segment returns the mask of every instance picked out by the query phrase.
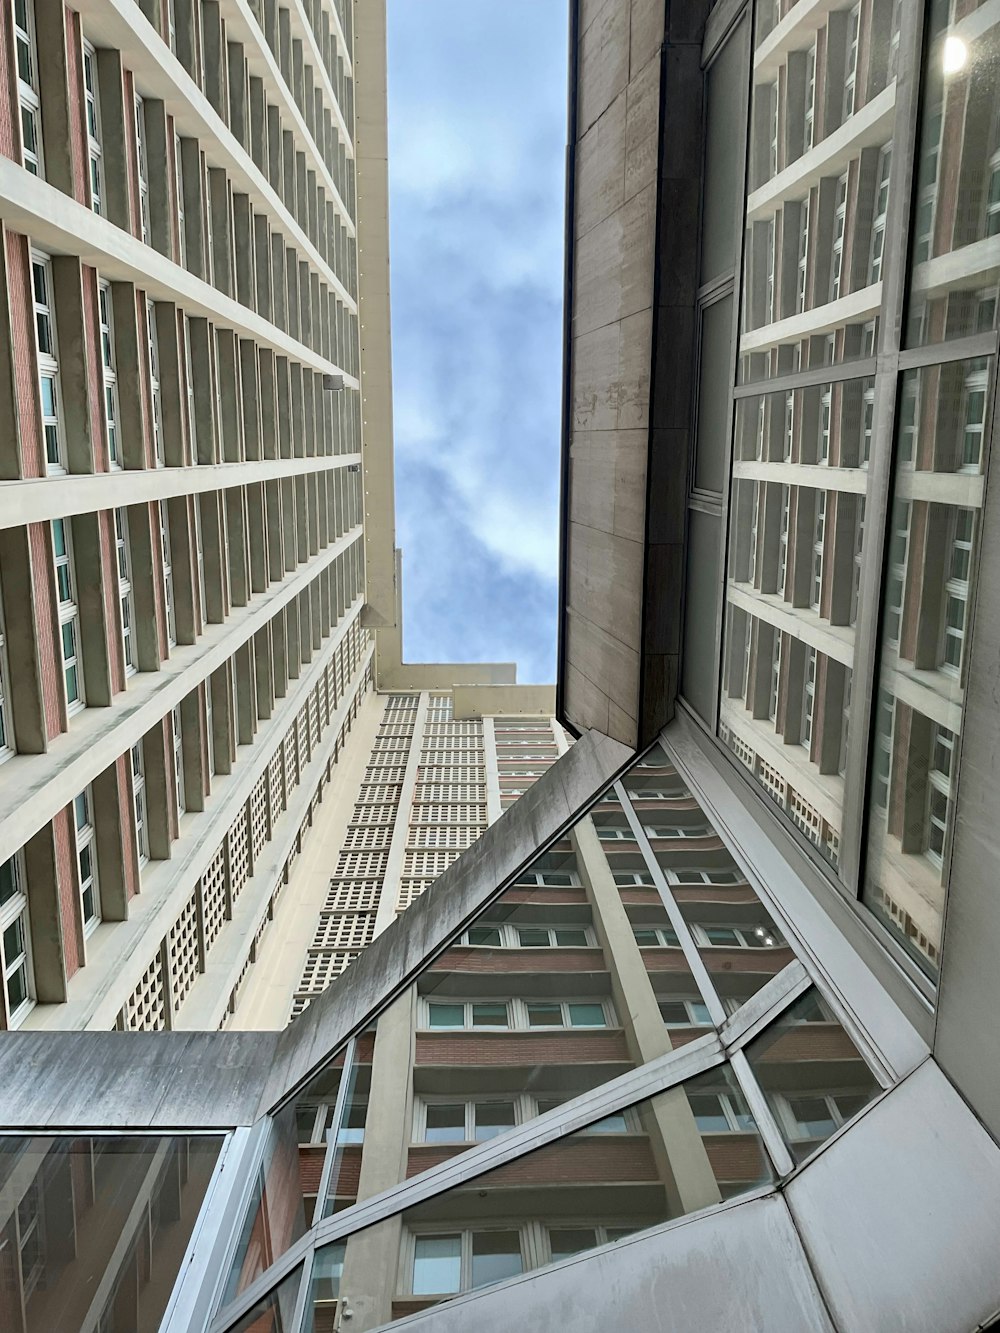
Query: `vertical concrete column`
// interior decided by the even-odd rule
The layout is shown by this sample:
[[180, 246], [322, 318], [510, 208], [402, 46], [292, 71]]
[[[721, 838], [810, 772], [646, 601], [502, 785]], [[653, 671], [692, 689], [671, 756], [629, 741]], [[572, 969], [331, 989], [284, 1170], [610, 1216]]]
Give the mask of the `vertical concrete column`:
[[257, 76], [250, 75], [248, 87], [248, 115], [251, 158], [260, 171], [266, 175], [268, 167], [267, 155], [266, 108], [263, 79]]
[[280, 198], [284, 198], [283, 171], [283, 150], [279, 113], [277, 107], [269, 104], [266, 107], [267, 160], [267, 174], [269, 182]]
[[317, 539], [320, 550], [325, 549], [330, 543], [328, 490], [331, 480], [331, 474], [327, 471], [316, 473], [317, 509]]
[[288, 358], [278, 355], [275, 359], [277, 402], [278, 450], [276, 457], [289, 458], [293, 456], [291, 392], [291, 383]]
[[253, 215], [253, 257], [257, 312], [268, 321], [272, 319], [273, 304], [271, 276], [271, 245], [268, 219], [263, 215]]
[[303, 666], [308, 664], [312, 659], [313, 652], [311, 607], [309, 594], [310, 590], [308, 586], [304, 591], [299, 593], [295, 599], [298, 605], [300, 662]]
[[200, 0], [174, 0], [175, 44], [177, 58], [194, 81], [200, 85], [200, 59], [198, 25], [197, 17]]
[[205, 580], [206, 607], [205, 612], [207, 623], [218, 624], [224, 621], [230, 610], [228, 572], [228, 559], [222, 513], [222, 500], [220, 492], [207, 492], [200, 497], [201, 509], [201, 526]]
[[18, 665], [6, 683], [10, 702], [9, 714], [13, 729], [16, 752], [22, 754], [44, 753], [47, 749], [47, 729], [45, 716], [39, 636], [35, 631], [39, 609], [36, 603], [29, 528], [23, 527], [0, 529], [0, 600], [6, 608], [5, 626], [8, 660]]
[[216, 396], [213, 369], [214, 362], [212, 329], [206, 319], [190, 316], [188, 324], [192, 359], [191, 370], [194, 393], [195, 422], [198, 456], [196, 461], [200, 464], [208, 464], [220, 461], [220, 456], [215, 409]]
[[232, 771], [236, 747], [234, 717], [235, 702], [232, 697], [232, 677], [228, 660], [210, 676], [212, 722], [216, 773], [227, 774]]
[[[123, 806], [118, 779], [117, 765], [113, 763], [92, 782], [94, 827], [100, 892], [101, 914], [104, 921], [125, 921], [128, 917], [128, 880], [126, 872], [127, 861], [135, 853], [132, 845], [133, 813], [130, 806]], [[138, 868], [136, 863], [134, 870], [136, 877]]]
[[172, 136], [168, 134], [166, 108], [161, 100], [144, 99], [144, 117], [147, 157], [149, 164], [149, 188], [150, 244], [168, 259], [172, 257], [172, 227], [174, 216], [173, 202], [170, 193], [166, 166], [173, 154]]
[[281, 478], [279, 484], [281, 489], [283, 538], [282, 545], [284, 556], [284, 569], [286, 573], [296, 569], [298, 561], [297, 548], [294, 478]]
[[292, 478], [295, 496], [296, 530], [296, 550], [298, 562], [303, 564], [309, 560], [309, 548], [307, 526], [306, 496], [305, 489], [306, 478], [301, 474]]
[[310, 279], [310, 266], [307, 260], [299, 260], [297, 268], [297, 285], [299, 309], [299, 315], [298, 319], [300, 340], [307, 346], [312, 347], [313, 343], [311, 296]]
[[221, 389], [219, 406], [222, 441], [222, 458], [228, 462], [238, 462], [243, 460], [243, 422], [241, 386], [241, 369], [236, 336], [232, 329], [219, 328], [216, 334], [218, 373]]
[[[64, 1003], [67, 998], [66, 942], [60, 902], [60, 869], [56, 846], [54, 825], [49, 821], [29, 839], [23, 849], [24, 868], [29, 891], [27, 895], [32, 963], [36, 998], [43, 1003]], [[73, 941], [73, 955], [78, 952]]]
[[235, 296], [235, 288], [231, 192], [226, 169], [210, 167], [208, 171], [208, 190], [212, 229], [212, 258], [214, 284], [219, 291], [228, 296]]
[[299, 625], [299, 607], [297, 598], [293, 598], [286, 604], [285, 611], [286, 646], [286, 655], [288, 678], [292, 680], [298, 679], [301, 669], [301, 645]]
[[69, 72], [67, 56], [66, 10], [62, 0], [34, 0], [35, 22], [39, 39], [36, 45], [38, 57], [38, 88], [43, 110], [41, 127], [46, 181], [72, 198], [75, 197], [71, 149], [74, 130], [70, 117]]
[[271, 280], [273, 320], [283, 331], [288, 331], [287, 300], [285, 273], [285, 248], [281, 235], [274, 231], [270, 236], [271, 250]]
[[253, 216], [248, 195], [234, 192], [232, 201], [235, 260], [235, 294], [238, 301], [250, 309], [256, 309], [255, 280], [255, 254]]
[[265, 517], [264, 482], [245, 486], [249, 556], [249, 570], [250, 590], [254, 593], [266, 591], [269, 581], [269, 565], [267, 543], [267, 527]]
[[101, 107], [101, 129], [105, 170], [102, 199], [104, 215], [116, 225], [126, 231], [131, 231], [131, 217], [128, 173], [126, 169], [127, 155], [127, 138], [132, 132], [132, 106], [126, 108], [122, 65], [120, 53], [114, 49], [100, 48], [96, 51], [99, 92]]
[[171, 854], [171, 836], [176, 817], [176, 798], [172, 778], [172, 757], [167, 735], [167, 719], [163, 718], [143, 736], [142, 748], [146, 798], [146, 826], [150, 860], [170, 859]]
[[168, 302], [156, 302], [153, 306], [159, 359], [159, 375], [161, 418], [163, 437], [164, 459], [167, 466], [176, 467], [184, 466], [188, 461], [185, 439], [185, 417], [187, 406], [187, 389], [177, 321], [177, 307]]
[[118, 630], [109, 623], [106, 581], [111, 577], [104, 563], [100, 512], [95, 511], [77, 515], [70, 519], [80, 616], [79, 623], [85, 696], [88, 707], [107, 707], [112, 703], [111, 663], [109, 646]]
[[117, 378], [120, 421], [120, 456], [125, 469], [142, 469], [146, 467], [146, 420], [141, 385], [146, 371], [147, 349], [141, 336], [137, 316], [136, 289], [130, 282], [112, 282], [111, 289], [116, 349]]
[[294, 456], [299, 457], [305, 457], [305, 440], [302, 365], [297, 362], [292, 362], [289, 367], [290, 379], [290, 403], [292, 420], [291, 424], [292, 434], [292, 445]]
[[223, 492], [228, 536], [230, 594], [232, 606], [245, 606], [250, 598], [249, 552], [244, 487], [231, 487]]
[[285, 329], [293, 338], [300, 339], [300, 311], [298, 295], [298, 261], [297, 252], [293, 246], [287, 246], [284, 251], [285, 271]]
[[197, 812], [204, 810], [207, 781], [206, 749], [203, 734], [203, 720], [200, 689], [194, 689], [181, 701], [180, 710], [183, 747], [184, 787], [185, 803], [188, 811]]
[[287, 696], [289, 677], [288, 666], [286, 616], [283, 608], [270, 621], [271, 635], [271, 645], [273, 669], [273, 688], [276, 699]]
[[266, 520], [268, 567], [269, 578], [274, 581], [280, 581], [284, 576], [282, 508], [282, 497], [281, 482], [277, 480], [269, 480], [264, 483], [265, 514]]
[[263, 459], [262, 436], [261, 393], [256, 343], [250, 339], [238, 339], [237, 350], [239, 369], [240, 399], [242, 408], [243, 458], [254, 461]]
[[204, 166], [198, 140], [193, 138], [182, 138], [180, 150], [184, 200], [185, 246], [186, 266], [194, 275], [205, 281], [209, 280], [204, 222], [207, 207]]
[[236, 698], [237, 712], [237, 736], [238, 744], [249, 745], [253, 743], [257, 725], [256, 699], [255, 662], [254, 650], [252, 641], [247, 641], [238, 648], [235, 655]]
[[202, 0], [202, 30], [204, 39], [205, 93], [212, 106], [222, 119], [228, 123], [227, 60], [225, 25], [218, 0]]
[[243, 44], [227, 41], [229, 127], [246, 152], [250, 152], [247, 70]]
[[88, 330], [84, 303], [82, 265], [76, 256], [55, 256], [52, 260], [52, 270], [58, 343], [60, 355], [60, 386], [69, 472], [75, 473], [92, 473], [96, 470], [90, 394], [88, 342], [93, 333]]
[[192, 504], [197, 502], [197, 497], [181, 496], [169, 498], [166, 503], [173, 576], [174, 614], [177, 644], [190, 646], [196, 642], [198, 630], [197, 559]]
[[[358, 1201], [380, 1193], [405, 1179], [408, 1148], [412, 1135], [412, 1076], [416, 994], [412, 986], [379, 1018], [373, 1058], [364, 1148], [358, 1187]], [[360, 1332], [390, 1322], [395, 1284], [390, 1277], [396, 1273], [399, 1260], [402, 1224], [399, 1215], [366, 1229], [348, 1240], [341, 1291], [354, 1312], [351, 1323]]]
[[272, 627], [270, 622], [253, 636], [253, 644], [257, 716], [265, 720], [271, 717], [275, 704], [272, 641]]

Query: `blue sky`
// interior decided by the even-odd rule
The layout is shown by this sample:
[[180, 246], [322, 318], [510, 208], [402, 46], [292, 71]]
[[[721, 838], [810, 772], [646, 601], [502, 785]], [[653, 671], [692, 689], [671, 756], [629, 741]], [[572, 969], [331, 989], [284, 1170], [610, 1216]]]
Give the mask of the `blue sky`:
[[404, 655], [407, 660], [515, 660], [523, 683], [554, 680], [557, 578], [564, 160], [566, 121], [566, 0], [388, 0], [391, 268], [397, 539], [404, 552]]

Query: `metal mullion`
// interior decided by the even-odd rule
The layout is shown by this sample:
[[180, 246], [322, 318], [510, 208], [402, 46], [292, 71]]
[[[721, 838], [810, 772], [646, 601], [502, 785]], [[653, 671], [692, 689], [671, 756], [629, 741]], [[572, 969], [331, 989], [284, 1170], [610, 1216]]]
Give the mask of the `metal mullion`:
[[470, 1149], [414, 1177], [315, 1224], [312, 1232], [317, 1246], [341, 1239], [477, 1178], [494, 1169], [601, 1120], [613, 1112], [662, 1093], [724, 1063], [724, 1054], [717, 1035], [713, 1032], [602, 1085], [497, 1138]]
[[727, 1014], [678, 904], [671, 894], [664, 874], [656, 859], [646, 835], [620, 780], [614, 786], [639, 848], [647, 864], [685, 956], [686, 961], [707, 1005], [714, 1025], [720, 1029], [726, 1022]]
[[786, 373], [782, 375], [736, 385], [733, 391], [734, 399], [742, 399], [791, 391], [811, 387], [873, 377], [878, 369], [878, 358], [871, 356], [834, 364], [824, 365]]
[[795, 1163], [781, 1133], [770, 1107], [752, 1071], [746, 1056], [742, 1050], [735, 1050], [729, 1056], [730, 1065], [753, 1116], [757, 1129], [779, 1177], [787, 1176], [794, 1169]]
[[941, 343], [928, 344], [899, 351], [898, 362], [900, 370], [919, 368], [944, 364], [960, 360], [996, 355], [1000, 331], [995, 329], [987, 332], [975, 334]]
[[773, 977], [734, 1013], [727, 1020], [720, 1032], [720, 1037], [725, 1048], [740, 1047], [770, 1022], [813, 984], [812, 979], [802, 963], [796, 958]]
[[309, 1301], [311, 1290], [312, 1272], [315, 1254], [315, 1247], [311, 1245], [309, 1250], [304, 1257], [295, 1307], [290, 1327], [292, 1333], [299, 1333], [304, 1328], [306, 1307]]
[[303, 1263], [307, 1255], [315, 1246], [315, 1230], [309, 1230], [280, 1256], [235, 1298], [217, 1312], [209, 1328], [209, 1333], [225, 1333], [259, 1301], [265, 1297], [298, 1266]]
[[318, 1186], [316, 1208], [321, 1219], [324, 1213], [326, 1200], [338, 1145], [338, 1141], [347, 1095], [347, 1091], [354, 1069], [354, 1059], [356, 1047], [356, 1037], [351, 1037], [345, 1050], [342, 1076], [339, 1083], [332, 1120], [332, 1128], [326, 1147], [320, 1181]]

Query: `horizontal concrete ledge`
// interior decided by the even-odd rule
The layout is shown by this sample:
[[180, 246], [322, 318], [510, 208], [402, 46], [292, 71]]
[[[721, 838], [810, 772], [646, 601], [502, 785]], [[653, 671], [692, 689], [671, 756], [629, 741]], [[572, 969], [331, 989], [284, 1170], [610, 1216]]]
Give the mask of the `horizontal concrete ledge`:
[[271, 1109], [409, 985], [456, 933], [577, 819], [580, 810], [633, 758], [633, 752], [599, 732], [590, 732], [566, 753], [465, 852], [416, 902], [368, 946], [347, 971], [282, 1032], [261, 1105], [261, 1113]]
[[0, 217], [11, 229], [26, 234], [39, 248], [53, 253], [79, 256], [82, 262], [97, 267], [103, 278], [128, 282], [145, 291], [150, 299], [176, 303], [190, 316], [206, 317], [217, 327], [228, 328], [266, 348], [324, 374], [341, 374], [347, 387], [359, 389], [359, 380], [259, 315], [89, 209], [5, 157], [0, 157]]
[[478, 718], [485, 716], [532, 716], [537, 715], [547, 718], [555, 715], [555, 685], [455, 684], [453, 691], [453, 715], [456, 720]]
[[335, 470], [360, 463], [359, 454], [344, 454], [151, 469], [118, 469], [103, 473], [62, 475], [0, 482], [0, 529], [184, 495], [190, 495]]
[[[268, 592], [254, 596], [248, 605], [232, 612], [224, 624], [210, 625], [195, 645], [175, 647], [157, 671], [139, 673], [129, 678], [128, 690], [117, 696], [111, 708], [87, 708], [72, 719], [69, 731], [53, 739], [46, 754], [14, 756], [0, 766], [0, 862], [6, 860], [104, 770], [183, 700], [185, 696], [219, 667], [361, 536], [361, 528], [355, 528]], [[345, 620], [351, 616], [354, 604], [345, 611]]]
[[278, 1033], [223, 1033], [12, 1032], [0, 1034], [0, 1127], [5, 1131], [111, 1128], [174, 1130], [224, 1129], [251, 1123], [255, 1117], [262, 1080], [273, 1059]]

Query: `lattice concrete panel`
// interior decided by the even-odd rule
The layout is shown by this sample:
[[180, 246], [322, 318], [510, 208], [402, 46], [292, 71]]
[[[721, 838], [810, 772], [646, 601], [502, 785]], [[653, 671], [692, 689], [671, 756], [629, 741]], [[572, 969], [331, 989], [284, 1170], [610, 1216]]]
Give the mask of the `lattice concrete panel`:
[[315, 689], [311, 694], [309, 700], [309, 731], [311, 751], [315, 751], [320, 739], [320, 710], [318, 694]]
[[298, 784], [299, 778], [297, 760], [295, 729], [294, 724], [286, 734], [283, 747], [284, 769], [286, 800], [286, 806], [290, 798], [291, 793]]
[[165, 1029], [165, 1000], [161, 953], [158, 948], [156, 954], [148, 966], [136, 988], [125, 1003], [123, 1016], [125, 1031], [151, 1031]]
[[235, 904], [246, 883], [249, 872], [249, 844], [247, 814], [245, 806], [230, 828], [228, 836], [229, 844], [230, 884], [232, 900]]
[[168, 932], [167, 947], [171, 993], [175, 1008], [179, 1008], [189, 992], [199, 972], [198, 923], [198, 897], [197, 889], [185, 906], [177, 920]]
[[258, 860], [268, 839], [267, 794], [267, 774], [262, 774], [251, 793], [250, 804], [251, 837], [254, 862]]
[[354, 825], [347, 829], [343, 845], [343, 850], [353, 850], [364, 849], [388, 851], [392, 835], [392, 825], [388, 824]]
[[317, 993], [325, 989], [342, 974], [360, 953], [360, 949], [346, 950], [312, 951], [308, 952], [300, 983], [299, 991]]
[[225, 849], [223, 844], [219, 849], [202, 878], [201, 883], [205, 945], [206, 953], [210, 950], [225, 922], [226, 900], [225, 869]]
[[299, 711], [296, 722], [297, 746], [300, 778], [309, 760], [309, 725], [308, 704]]
[[360, 787], [357, 805], [378, 804], [392, 804], [394, 808], [398, 803], [402, 790], [401, 782], [394, 783], [366, 782]]
[[269, 787], [272, 810], [272, 817], [276, 819], [285, 807], [282, 746], [279, 746], [271, 758], [268, 769]]
[[409, 907], [413, 901], [429, 888], [436, 881], [432, 878], [421, 880], [402, 880], [397, 899], [397, 911], [402, 911]]
[[365, 913], [350, 912], [346, 913], [322, 913], [311, 947], [316, 950], [361, 949], [368, 945], [374, 937], [375, 921], [375, 914], [371, 912]]
[[487, 821], [487, 808], [485, 803], [460, 803], [418, 802], [413, 805], [410, 816], [410, 823], [429, 824], [468, 824], [485, 828]]
[[484, 784], [478, 783], [441, 783], [429, 781], [417, 782], [414, 798], [416, 802], [438, 801], [451, 802], [477, 801], [485, 798]]
[[384, 875], [388, 858], [387, 852], [343, 851], [338, 856], [336, 876], [346, 878], [380, 878]]
[[377, 911], [382, 885], [382, 880], [343, 880], [331, 879], [324, 907], [325, 911]]
[[458, 852], [438, 851], [405, 851], [404, 855], [403, 876], [436, 878], [446, 870], [457, 857]]
[[477, 840], [483, 829], [479, 826], [474, 827], [458, 825], [452, 826], [414, 826], [410, 828], [407, 841], [410, 847], [421, 849], [428, 848], [451, 848], [464, 850]]

